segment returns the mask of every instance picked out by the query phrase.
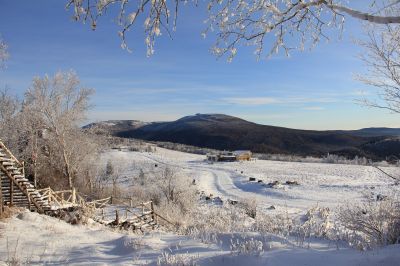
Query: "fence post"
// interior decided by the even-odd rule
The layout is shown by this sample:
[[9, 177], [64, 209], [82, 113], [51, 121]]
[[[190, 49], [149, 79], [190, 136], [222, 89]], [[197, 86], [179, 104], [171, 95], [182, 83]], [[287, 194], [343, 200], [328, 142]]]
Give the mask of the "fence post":
[[155, 221], [154, 207], [153, 202], [152, 200], [151, 203], [151, 216], [153, 221]]
[[52, 191], [49, 186], [48, 191], [48, 201], [49, 205], [50, 205], [52, 201], [52, 195], [53, 197], [52, 193]]
[[116, 217], [115, 221], [116, 225], [119, 225], [119, 213], [117, 209], [116, 212]]

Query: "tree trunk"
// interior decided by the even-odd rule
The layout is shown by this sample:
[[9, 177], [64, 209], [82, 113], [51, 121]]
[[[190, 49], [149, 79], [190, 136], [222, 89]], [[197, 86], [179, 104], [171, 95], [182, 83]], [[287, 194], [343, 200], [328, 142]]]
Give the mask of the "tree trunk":
[[3, 202], [2, 187], [2, 176], [0, 173], [0, 218], [3, 214]]
[[70, 167], [70, 165], [66, 150], [65, 138], [59, 134], [58, 135], [58, 131], [56, 128], [56, 134], [57, 134], [59, 138], [59, 142], [62, 149], [63, 157], [65, 172], [68, 182], [69, 189], [73, 189], [73, 178], [72, 173]]

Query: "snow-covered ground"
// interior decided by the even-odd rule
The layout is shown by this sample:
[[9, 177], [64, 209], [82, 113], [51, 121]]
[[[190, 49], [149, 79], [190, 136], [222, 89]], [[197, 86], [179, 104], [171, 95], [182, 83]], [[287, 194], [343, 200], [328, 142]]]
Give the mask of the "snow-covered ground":
[[[399, 265], [400, 257], [400, 245], [394, 245], [372, 251], [361, 252], [343, 245], [320, 239], [311, 239], [309, 243], [301, 247], [285, 239], [272, 235], [264, 240], [254, 233], [228, 234], [218, 234], [218, 242], [210, 242], [165, 232], [152, 232], [140, 235], [122, 231], [118, 232], [94, 223], [88, 226], [76, 225], [74, 226], [50, 217], [28, 212], [24, 212], [6, 221], [0, 222], [0, 261], [10, 261], [14, 256], [20, 263], [62, 265], [141, 265], [145, 264], [156, 265], [158, 261], [169, 261], [171, 266], [176, 261], [185, 261], [188, 266], [192, 260], [201, 265], [385, 265]], [[146, 173], [161, 171], [166, 166], [182, 170], [190, 180], [195, 179], [197, 188], [207, 194], [221, 197], [224, 201], [228, 199], [255, 199], [259, 207], [268, 213], [272, 214], [284, 211], [294, 216], [300, 215], [316, 205], [333, 209], [346, 202], [362, 201], [366, 196], [375, 197], [379, 194], [388, 195], [399, 189], [393, 185], [394, 181], [375, 168], [368, 166], [267, 161], [258, 161], [210, 164], [204, 161], [204, 156], [185, 153], [158, 148], [155, 153], [147, 153], [112, 150], [102, 155], [98, 164], [105, 166], [107, 161], [111, 161], [121, 176], [119, 182], [125, 186], [130, 186], [141, 170]], [[258, 255], [239, 254], [231, 248], [238, 238], [240, 243], [256, 240], [263, 244]], [[400, 176], [397, 167], [387, 167], [383, 169], [395, 176]], [[265, 185], [274, 181], [278, 181], [282, 184], [272, 188]], [[296, 181], [300, 185], [286, 185], [285, 181]], [[263, 183], [248, 181], [251, 176]], [[268, 209], [272, 204], [277, 209]]]
[[[399, 186], [393, 186], [394, 180], [372, 166], [366, 166], [335, 164], [287, 162], [261, 160], [240, 162], [222, 162], [210, 164], [204, 160], [205, 156], [184, 153], [165, 149], [157, 148], [156, 153], [146, 153], [123, 151], [111, 151], [103, 155], [100, 161], [104, 166], [109, 159], [113, 162], [122, 161], [126, 167], [122, 172], [121, 182], [126, 182], [129, 186], [129, 180], [138, 173], [139, 169], [146, 171], [158, 171], [164, 166], [168, 166], [183, 170], [190, 179], [195, 179], [200, 191], [220, 197], [224, 200], [231, 199], [255, 199], [261, 209], [268, 209], [272, 204], [275, 208], [275, 212], [283, 211], [295, 214], [301, 214], [310, 208], [316, 206], [335, 208], [340, 205], [365, 199], [365, 197], [375, 197], [379, 195], [390, 195], [395, 191], [399, 190]], [[380, 167], [385, 171], [394, 176], [400, 177], [400, 169], [396, 167]], [[282, 184], [271, 188], [267, 184], [278, 180]], [[300, 185], [285, 185], [286, 181], [296, 181]], [[256, 178], [256, 182], [249, 182], [250, 177]], [[262, 183], [257, 182], [262, 179]]]
[[[167, 260], [173, 265], [190, 265], [189, 261], [194, 261], [199, 265], [272, 265], [281, 266], [294, 265], [298, 266], [315, 265], [343, 265], [384, 266], [397, 265], [400, 260], [399, 244], [374, 251], [361, 252], [350, 248], [337, 249], [332, 243], [321, 241], [313, 241], [308, 248], [298, 248], [277, 238], [271, 238], [258, 256], [241, 255], [231, 251], [230, 247], [231, 239], [244, 238], [251, 239], [252, 235], [222, 236], [219, 244], [206, 244], [188, 237], [165, 233], [156, 232], [143, 235], [136, 235], [127, 233], [113, 232], [108, 229], [97, 226], [92, 227], [76, 225], [74, 226], [54, 218], [25, 211], [13, 218], [4, 222], [0, 222], [0, 265], [156, 265], [159, 261], [163, 262]], [[177, 261], [188, 263], [187, 264], [172, 264]]]

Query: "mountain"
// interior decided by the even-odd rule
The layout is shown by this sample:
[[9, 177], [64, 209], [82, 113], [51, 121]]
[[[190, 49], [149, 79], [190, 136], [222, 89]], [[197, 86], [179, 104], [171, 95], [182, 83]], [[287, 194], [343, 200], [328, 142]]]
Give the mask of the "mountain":
[[119, 134], [117, 133], [136, 129], [143, 126], [150, 124], [148, 123], [136, 120], [106, 120], [108, 121], [104, 121], [91, 123], [83, 127], [85, 129], [91, 128], [95, 127], [96, 129], [106, 131], [111, 134], [114, 135]]
[[142, 123], [134, 120], [120, 121], [110, 121], [102, 122], [104, 126], [108, 127], [111, 133], [116, 136], [128, 138], [136, 138], [151, 141], [165, 141], [222, 150], [229, 150], [248, 149], [258, 153], [272, 153], [321, 156], [330, 153], [334, 153], [350, 157], [359, 156], [365, 156], [376, 160], [383, 159], [387, 156], [394, 155], [400, 157], [399, 148], [387, 149], [392, 146], [388, 143], [394, 144], [400, 147], [400, 142], [392, 136], [399, 135], [400, 129], [372, 128], [350, 131], [323, 131], [301, 130], [257, 124], [239, 118], [221, 114], [199, 114], [191, 116], [187, 116], [172, 122], [164, 122]]
[[342, 133], [349, 134], [357, 136], [368, 137], [387, 136], [400, 136], [400, 129], [398, 128], [394, 128], [376, 127], [378, 128], [373, 127], [371, 128], [365, 128], [357, 130], [337, 131], [335, 132], [340, 132]]

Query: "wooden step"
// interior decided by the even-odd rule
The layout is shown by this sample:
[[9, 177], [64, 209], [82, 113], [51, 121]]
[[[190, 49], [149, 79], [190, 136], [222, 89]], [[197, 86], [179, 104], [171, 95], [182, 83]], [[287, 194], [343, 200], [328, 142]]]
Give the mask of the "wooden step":
[[[19, 191], [15, 191], [14, 190], [13, 195], [17, 196], [22, 195], [26, 196], [26, 194]], [[2, 190], [2, 194], [4, 195], [8, 195], [12, 192], [9, 190]]]
[[[13, 195], [13, 199], [22, 199], [29, 200], [27, 199], [29, 198], [24, 195]], [[3, 199], [10, 199], [10, 195], [3, 195]]]
[[[29, 206], [29, 201], [13, 201], [13, 206]], [[12, 203], [8, 200], [5, 200], [3, 201], [5, 205], [9, 205]]]

